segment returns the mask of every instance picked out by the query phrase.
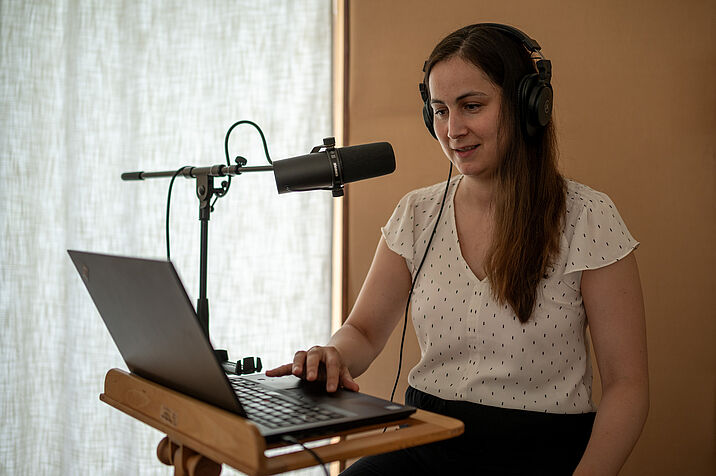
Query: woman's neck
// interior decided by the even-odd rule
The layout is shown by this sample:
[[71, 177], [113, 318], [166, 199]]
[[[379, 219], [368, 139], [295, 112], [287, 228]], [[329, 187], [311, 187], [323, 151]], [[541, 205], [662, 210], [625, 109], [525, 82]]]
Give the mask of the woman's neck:
[[459, 201], [464, 207], [477, 211], [486, 212], [490, 210], [494, 207], [494, 201], [496, 182], [494, 177], [490, 178], [466, 176], [463, 176], [460, 184], [456, 192], [455, 200]]

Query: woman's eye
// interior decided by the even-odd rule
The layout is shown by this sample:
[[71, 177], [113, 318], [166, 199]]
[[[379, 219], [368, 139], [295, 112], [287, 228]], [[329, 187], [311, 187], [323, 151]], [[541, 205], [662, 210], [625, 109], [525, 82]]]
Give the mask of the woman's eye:
[[435, 109], [433, 114], [436, 116], [442, 116], [446, 114], [446, 110], [444, 109], [437, 109], [436, 111]]
[[479, 109], [483, 105], [476, 103], [469, 103], [465, 105], [465, 109], [469, 110], [470, 111], [475, 111]]

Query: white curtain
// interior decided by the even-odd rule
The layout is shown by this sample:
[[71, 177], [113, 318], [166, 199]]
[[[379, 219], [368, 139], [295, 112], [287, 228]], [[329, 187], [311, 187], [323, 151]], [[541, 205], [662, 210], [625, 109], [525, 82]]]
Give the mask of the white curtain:
[[[331, 134], [331, 0], [213, 0], [197, 2], [163, 0], [3, 0], [0, 4], [0, 227], [0, 475], [171, 474], [154, 456], [160, 433], [99, 401], [107, 369], [125, 366], [66, 253], [67, 248], [155, 258], [165, 258], [164, 224], [168, 179], [122, 182], [119, 174], [128, 171], [174, 170], [184, 165], [204, 166], [224, 163], [224, 135], [234, 120], [249, 119], [263, 127], [273, 159], [304, 154]], [[329, 191], [277, 195], [272, 173], [256, 173], [235, 177], [227, 196], [218, 200], [209, 225], [209, 276], [210, 330], [214, 347], [228, 349], [230, 357], [261, 356], [265, 367], [287, 362], [295, 349], [325, 341], [329, 333], [330, 294], [331, 200]], [[176, 179], [171, 204], [171, 256], [194, 303], [198, 294], [199, 220], [193, 180]], [[250, 166], [266, 164], [259, 136], [251, 126], [239, 126], [232, 134], [229, 147], [232, 161], [238, 154], [247, 158]]]

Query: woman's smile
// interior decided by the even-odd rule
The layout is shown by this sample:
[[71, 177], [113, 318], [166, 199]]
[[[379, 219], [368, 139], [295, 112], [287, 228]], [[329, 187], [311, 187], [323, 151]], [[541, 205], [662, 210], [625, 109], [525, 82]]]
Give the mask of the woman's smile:
[[477, 145], [457, 147], [453, 147], [454, 153], [462, 160], [468, 159], [479, 146], [481, 144], [477, 144]]

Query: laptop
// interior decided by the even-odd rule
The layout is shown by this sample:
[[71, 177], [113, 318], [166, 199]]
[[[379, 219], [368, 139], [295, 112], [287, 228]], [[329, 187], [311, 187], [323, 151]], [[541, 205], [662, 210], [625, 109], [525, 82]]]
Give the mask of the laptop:
[[130, 372], [251, 420], [267, 442], [277, 442], [288, 436], [296, 438], [326, 435], [354, 427], [403, 419], [415, 411], [414, 407], [402, 405], [346, 389], [327, 394], [324, 384], [304, 381], [294, 376], [268, 377], [262, 374], [236, 375], [227, 371], [217, 357], [207, 336], [201, 327], [194, 308], [171, 261], [153, 260], [67, 250]]

